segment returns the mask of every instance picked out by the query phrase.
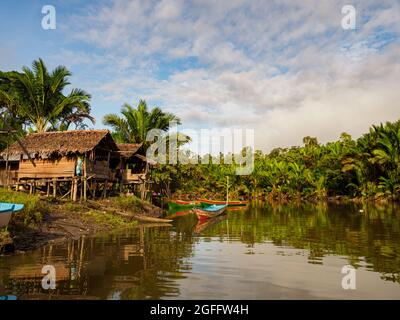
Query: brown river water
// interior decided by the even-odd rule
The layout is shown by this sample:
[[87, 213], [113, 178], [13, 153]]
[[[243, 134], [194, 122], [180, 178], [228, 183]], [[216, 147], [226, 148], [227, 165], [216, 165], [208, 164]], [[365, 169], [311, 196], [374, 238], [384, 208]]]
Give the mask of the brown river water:
[[[263, 204], [242, 209], [203, 224], [198, 223], [196, 217], [191, 214], [178, 213], [171, 225], [142, 225], [138, 227], [56, 245], [50, 245], [28, 253], [0, 257], [0, 295], [14, 295], [19, 299], [400, 299], [400, 207], [388, 205], [380, 207], [372, 206], [326, 204], [280, 205], [273, 206]], [[56, 288], [48, 290], [42, 288], [42, 268], [45, 264], [54, 266], [56, 273]], [[347, 275], [341, 272], [346, 264], [355, 267], [354, 289], [342, 289], [342, 279]]]

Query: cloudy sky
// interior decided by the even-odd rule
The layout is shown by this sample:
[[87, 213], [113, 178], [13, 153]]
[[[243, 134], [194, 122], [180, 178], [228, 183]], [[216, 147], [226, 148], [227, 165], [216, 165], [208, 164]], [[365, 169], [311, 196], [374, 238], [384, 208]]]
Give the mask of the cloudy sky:
[[[0, 70], [20, 70], [23, 65], [30, 65], [35, 58], [42, 57], [51, 68], [61, 64], [73, 71], [72, 86], [83, 88], [91, 93], [93, 113], [97, 119], [96, 128], [103, 128], [102, 118], [105, 113], [118, 112], [123, 103], [137, 104], [140, 98], [145, 99], [150, 106], [159, 106], [180, 116], [185, 128], [254, 128], [256, 147], [266, 151], [278, 146], [299, 145], [305, 135], [317, 136], [322, 143], [336, 139], [343, 130], [357, 137], [373, 124], [400, 118], [400, 0], [360, 1], [306, 0], [302, 1], [232, 0], [174, 0], [150, 1], [140, 0], [78, 1], [0, 0]], [[43, 5], [53, 5], [56, 9], [56, 30], [44, 30], [41, 26]], [[352, 4], [356, 10], [356, 30], [344, 30], [341, 25], [343, 17], [342, 6]]]

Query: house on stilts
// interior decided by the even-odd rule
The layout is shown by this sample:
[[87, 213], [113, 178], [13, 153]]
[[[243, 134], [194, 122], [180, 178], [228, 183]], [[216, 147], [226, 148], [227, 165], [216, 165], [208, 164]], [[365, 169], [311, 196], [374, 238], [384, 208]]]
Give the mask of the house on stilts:
[[28, 190], [32, 193], [39, 191], [55, 196], [68, 197], [75, 201], [79, 198], [84, 200], [88, 198], [104, 197], [118, 185], [120, 188], [125, 185], [146, 185], [149, 165], [147, 159], [138, 153], [142, 146], [138, 144], [129, 144], [117, 145], [108, 130], [75, 130], [70, 131], [38, 133], [30, 134], [11, 145], [0, 153], [0, 184]]

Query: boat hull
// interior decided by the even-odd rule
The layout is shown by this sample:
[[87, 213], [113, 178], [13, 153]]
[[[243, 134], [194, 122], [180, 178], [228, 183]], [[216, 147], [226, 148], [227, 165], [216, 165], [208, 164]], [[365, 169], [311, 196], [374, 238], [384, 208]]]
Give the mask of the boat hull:
[[187, 201], [175, 200], [177, 201], [172, 201], [168, 202], [168, 206], [169, 210], [186, 209], [190, 209], [201, 204], [197, 201]]
[[24, 205], [20, 204], [8, 203], [0, 203], [0, 228], [8, 225], [12, 215], [12, 213], [19, 211], [23, 209]]
[[[200, 202], [202, 207], [206, 207], [212, 205], [222, 205], [226, 204], [226, 201], [224, 201], [201, 199]], [[228, 207], [246, 206], [248, 203], [248, 201], [228, 201]]]
[[217, 210], [211, 210], [213, 211], [198, 208], [194, 208], [193, 211], [195, 213], [199, 220], [212, 218], [215, 217], [216, 217], [222, 214], [226, 211], [227, 207], [226, 205], [220, 207], [223, 207]]
[[12, 214], [13, 211], [9, 211], [7, 212], [1, 212], [0, 215], [0, 228], [4, 227], [8, 225], [11, 218]]

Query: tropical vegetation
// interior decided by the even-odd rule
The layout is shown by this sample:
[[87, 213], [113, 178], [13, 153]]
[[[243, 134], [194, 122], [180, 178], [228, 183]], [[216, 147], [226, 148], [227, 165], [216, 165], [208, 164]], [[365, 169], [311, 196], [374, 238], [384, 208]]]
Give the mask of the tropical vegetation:
[[142, 143], [146, 147], [150, 144], [146, 139], [150, 130], [154, 129], [158, 129], [164, 132], [169, 130], [172, 123], [181, 124], [181, 120], [176, 115], [167, 112], [163, 112], [160, 108], [156, 107], [150, 110], [144, 100], [141, 100], [136, 108], [128, 104], [123, 104], [121, 111], [121, 116], [117, 114], [106, 114], [103, 121], [104, 124], [113, 128], [113, 138], [120, 143]]
[[254, 157], [254, 169], [250, 175], [242, 176], [234, 174], [237, 164], [214, 164], [210, 161], [206, 164], [194, 164], [160, 165], [153, 173], [153, 178], [162, 192], [170, 196], [182, 197], [186, 196], [195, 198], [200, 195], [204, 196], [224, 198], [227, 175], [231, 181], [230, 198], [253, 197], [278, 200], [301, 199], [324, 199], [328, 197], [341, 197], [400, 200], [400, 121], [370, 127], [372, 128], [355, 141], [347, 132], [342, 134], [339, 140], [322, 144], [315, 137], [307, 137], [303, 139], [304, 145], [300, 147], [282, 148], [277, 148], [266, 154], [256, 150]]
[[[58, 66], [53, 71], [49, 71], [42, 59], [40, 59], [32, 62], [32, 70], [27, 67], [23, 67], [22, 72], [10, 71], [12, 72], [0, 72], [0, 107], [2, 112], [6, 117], [14, 119], [12, 124], [19, 129], [22, 125], [26, 125], [30, 131], [34, 131], [40, 133], [47, 131], [62, 130], [68, 130], [73, 123], [77, 129], [84, 126], [84, 119], [95, 120], [90, 114], [90, 101], [91, 97], [88, 93], [81, 89], [72, 89], [68, 94], [64, 94], [65, 87], [69, 85], [69, 78], [72, 74], [63, 66]], [[7, 119], [3, 119], [2, 123], [3, 127]]]
[[[190, 160], [200, 156], [184, 150], [189, 161], [172, 164], [160, 164], [152, 170], [152, 189], [164, 195], [186, 198], [211, 197], [224, 197], [226, 186], [226, 177], [230, 177], [230, 198], [252, 197], [275, 200], [304, 199], [324, 199], [328, 197], [341, 197], [400, 200], [400, 120], [372, 126], [369, 131], [357, 139], [353, 139], [348, 133], [343, 133], [338, 140], [322, 144], [314, 137], [304, 137], [302, 146], [296, 146], [289, 148], [277, 148], [266, 154], [260, 151], [254, 151], [254, 168], [249, 175], [239, 175], [235, 173], [238, 165], [234, 163], [215, 164], [211, 160], [202, 164]], [[71, 74], [65, 67], [59, 66], [50, 72], [44, 62], [40, 59], [33, 62], [31, 68], [24, 67], [22, 71], [0, 72], [0, 149], [3, 149], [19, 136], [32, 132], [39, 132], [74, 129], [85, 129], [88, 121], [95, 121], [91, 115], [90, 94], [81, 89], [72, 89], [69, 93], [65, 93]], [[136, 107], [128, 104], [122, 105], [121, 114], [106, 114], [102, 123], [112, 128], [115, 141], [123, 143], [142, 143], [144, 152], [151, 143], [146, 139], [151, 129], [159, 129], [167, 142], [172, 123], [180, 124], [181, 120], [175, 115], [156, 107], [150, 109], [142, 99]], [[176, 146], [178, 150], [191, 139], [185, 136]]]

